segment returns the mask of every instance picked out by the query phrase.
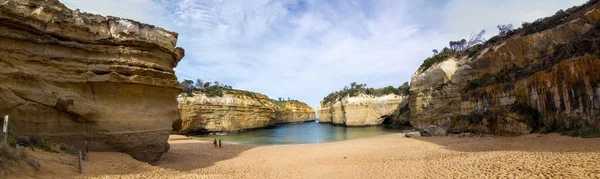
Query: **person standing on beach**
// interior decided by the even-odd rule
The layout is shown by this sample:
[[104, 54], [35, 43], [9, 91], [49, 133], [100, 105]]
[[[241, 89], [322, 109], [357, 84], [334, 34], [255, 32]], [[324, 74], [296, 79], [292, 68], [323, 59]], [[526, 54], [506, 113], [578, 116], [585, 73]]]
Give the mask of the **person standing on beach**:
[[216, 147], [217, 147], [217, 139], [214, 139], [213, 142], [213, 146]]
[[221, 139], [219, 139], [218, 142], [218, 147], [221, 147], [222, 146], [221, 141]]

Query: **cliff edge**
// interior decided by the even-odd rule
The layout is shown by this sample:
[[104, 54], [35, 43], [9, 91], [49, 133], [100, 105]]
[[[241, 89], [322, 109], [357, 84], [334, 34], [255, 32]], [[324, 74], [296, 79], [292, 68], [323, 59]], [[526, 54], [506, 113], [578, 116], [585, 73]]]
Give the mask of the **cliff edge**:
[[600, 1], [593, 0], [581, 6], [559, 11], [554, 16], [542, 19], [532, 23], [525, 23], [523, 27], [512, 32], [508, 36], [489, 41], [468, 55], [454, 55], [428, 68], [421, 68], [412, 76], [410, 92], [410, 122], [416, 129], [423, 129], [431, 125], [436, 125], [452, 132], [475, 132], [502, 135], [519, 135], [533, 132], [572, 131], [576, 134], [600, 129], [600, 71], [600, 48]]
[[183, 49], [175, 47], [178, 34], [161, 28], [127, 19], [90, 14], [71, 10], [56, 0], [1, 0], [0, 5], [0, 70], [0, 114], [10, 114], [10, 129], [19, 135], [35, 135], [52, 141], [70, 144], [82, 148], [84, 141], [88, 141], [90, 151], [116, 151], [128, 153], [138, 160], [150, 162], [157, 161], [169, 147], [167, 141], [173, 121], [179, 118], [176, 98], [180, 91], [180, 87], [173, 70], [184, 55]]
[[394, 94], [390, 94], [382, 96], [376, 96], [364, 94], [359, 94], [356, 96], [350, 97], [349, 95], [336, 100], [331, 103], [324, 104], [323, 101], [318, 111], [319, 123], [329, 123], [348, 126], [360, 126], [379, 125], [385, 122], [396, 124], [406, 124], [408, 119], [402, 119], [397, 115], [391, 115], [404, 106], [408, 105], [408, 96], [402, 96]]
[[301, 122], [312, 121], [316, 119], [315, 112], [311, 107], [304, 103], [296, 101], [280, 101], [269, 99], [269, 97], [263, 94], [246, 91], [229, 89], [224, 89], [222, 96], [207, 96], [207, 94], [197, 91], [193, 92], [192, 97], [182, 93], [178, 98], [179, 104], [179, 109], [181, 113], [181, 118], [173, 123], [173, 129], [175, 133], [183, 134], [193, 132], [212, 132], [223, 131], [227, 132], [264, 127], [276, 124]]

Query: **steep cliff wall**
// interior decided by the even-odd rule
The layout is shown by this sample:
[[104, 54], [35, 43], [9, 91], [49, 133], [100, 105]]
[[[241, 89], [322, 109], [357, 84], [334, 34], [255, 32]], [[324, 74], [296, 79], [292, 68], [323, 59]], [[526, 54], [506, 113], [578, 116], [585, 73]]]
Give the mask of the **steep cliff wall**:
[[168, 148], [167, 140], [171, 130], [171, 123], [179, 117], [176, 98], [180, 90], [173, 69], [183, 56], [183, 49], [175, 47], [178, 34], [154, 26], [115, 17], [107, 17], [70, 10], [55, 0], [2, 0], [0, 6], [0, 115], [11, 115], [10, 128], [19, 135], [36, 135], [53, 141], [67, 143], [81, 147], [85, 140], [89, 141], [89, 149], [93, 151], [118, 151], [128, 153], [138, 160], [153, 162], [158, 160]]
[[[346, 97], [337, 100], [332, 104], [321, 105], [318, 111], [319, 122], [350, 126], [359, 126], [380, 125], [387, 119], [394, 118], [390, 115], [403, 106], [407, 105], [408, 97], [406, 96], [400, 96], [392, 94], [379, 97], [371, 96], [372, 95], [359, 94], [358, 96], [352, 97]], [[402, 123], [401, 121], [391, 123]], [[401, 117], [397, 118], [401, 120]]]
[[180, 95], [178, 99], [179, 103], [179, 109], [181, 113], [181, 119], [173, 122], [173, 130], [177, 133], [224, 131], [237, 131], [245, 129], [260, 128], [275, 124], [311, 121], [316, 119], [315, 112], [311, 107], [304, 103], [289, 101], [281, 102], [270, 99], [265, 95], [258, 93], [236, 90], [223, 90], [223, 96], [207, 97], [205, 93], [195, 92], [191, 98], [184, 94]]
[[560, 21], [564, 22], [540, 32], [528, 33], [523, 30], [518, 31], [513, 35], [502, 40], [488, 45], [480, 52], [472, 57], [464, 56], [452, 57], [425, 70], [420, 69], [412, 76], [410, 104], [410, 123], [419, 130], [433, 124], [455, 132], [470, 131], [503, 135], [516, 135], [525, 134], [535, 131], [587, 130], [600, 128], [599, 110], [600, 106], [600, 64], [599, 54], [600, 30], [600, 2], [592, 1]]

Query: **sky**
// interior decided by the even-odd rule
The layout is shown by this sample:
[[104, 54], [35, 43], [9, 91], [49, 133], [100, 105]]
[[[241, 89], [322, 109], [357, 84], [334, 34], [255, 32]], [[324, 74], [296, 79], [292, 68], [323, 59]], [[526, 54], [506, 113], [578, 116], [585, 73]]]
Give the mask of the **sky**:
[[444, 0], [411, 1], [405, 0], [94, 0], [60, 0], [69, 8], [91, 13], [122, 17], [162, 27], [179, 33], [178, 46], [183, 47], [187, 53], [175, 70], [178, 79], [201, 79], [205, 81], [217, 81], [240, 89], [263, 93], [274, 99], [280, 97], [300, 100], [317, 109], [322, 98], [334, 91], [339, 90], [353, 82], [364, 83], [369, 87], [399, 86], [410, 78], [424, 60], [432, 55], [432, 49], [441, 49], [447, 46], [449, 41], [467, 38], [471, 33], [485, 29], [487, 39], [499, 33], [495, 25], [511, 24], [518, 28], [522, 22], [531, 22], [539, 18], [553, 15], [557, 10], [583, 4], [586, 0]]

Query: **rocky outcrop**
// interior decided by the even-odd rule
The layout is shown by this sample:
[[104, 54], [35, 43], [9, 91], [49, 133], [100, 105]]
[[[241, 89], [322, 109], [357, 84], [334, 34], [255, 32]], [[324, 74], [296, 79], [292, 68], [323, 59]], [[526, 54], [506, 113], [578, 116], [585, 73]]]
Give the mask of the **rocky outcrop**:
[[88, 140], [90, 151], [114, 151], [125, 152], [142, 161], [153, 162], [158, 160], [169, 147], [167, 141], [173, 121], [179, 118], [176, 97], [181, 88], [172, 70], [183, 56], [183, 49], [175, 47], [178, 34], [154, 26], [116, 17], [107, 17], [70, 10], [56, 0], [0, 0], [0, 70], [0, 114], [10, 114], [10, 129], [20, 135], [36, 135], [51, 141], [66, 143], [80, 147]]
[[181, 118], [173, 123], [173, 128], [174, 132], [182, 134], [193, 132], [237, 131], [247, 129], [260, 128], [276, 124], [301, 122], [312, 121], [316, 119], [315, 112], [311, 107], [304, 103], [293, 101], [284, 101], [282, 102], [270, 99], [265, 95], [259, 93], [237, 90], [223, 90], [223, 96], [219, 96], [209, 97], [205, 94], [200, 92], [194, 92], [192, 97], [189, 97], [185, 94], [180, 95], [178, 99]]
[[[323, 101], [318, 111], [319, 122], [324, 123], [329, 123], [348, 126], [360, 126], [379, 125], [385, 122], [403, 124], [401, 123], [406, 123], [407, 117], [407, 113], [400, 110], [403, 107], [407, 105], [408, 97], [391, 94], [379, 97], [364, 94], [360, 94], [354, 97], [345, 97], [337, 100], [333, 103], [323, 104]], [[398, 115], [391, 115], [396, 112]]]
[[521, 30], [497, 42], [490, 43], [474, 56], [456, 56], [434, 65], [428, 69], [419, 69], [412, 77], [410, 96], [410, 123], [417, 129], [423, 129], [434, 124], [452, 132], [464, 132], [468, 131], [501, 135], [519, 135], [541, 130], [550, 131], [600, 129], [600, 70], [599, 48], [600, 36], [600, 4], [597, 0], [589, 3], [559, 20], [560, 24], [542, 31], [531, 33]]

